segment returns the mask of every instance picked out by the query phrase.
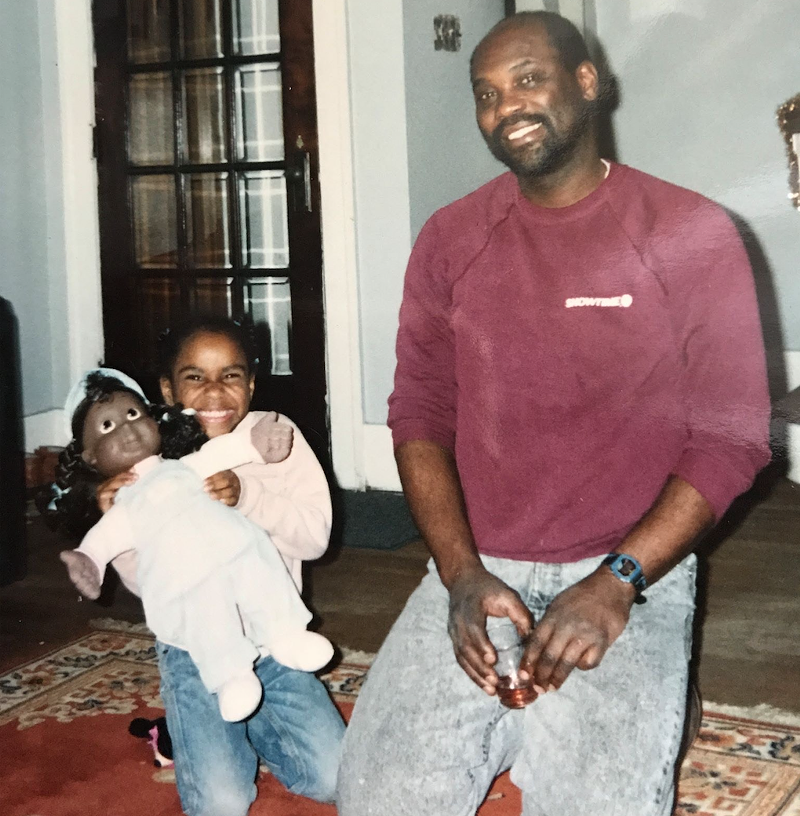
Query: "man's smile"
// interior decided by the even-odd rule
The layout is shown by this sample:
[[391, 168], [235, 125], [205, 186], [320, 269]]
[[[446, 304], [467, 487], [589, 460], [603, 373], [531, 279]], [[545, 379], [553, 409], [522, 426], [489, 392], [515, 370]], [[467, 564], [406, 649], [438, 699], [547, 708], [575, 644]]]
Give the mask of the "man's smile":
[[543, 122], [538, 122], [536, 123], [527, 125], [514, 129], [509, 133], [506, 134], [505, 138], [509, 141], [518, 142], [522, 143], [526, 136], [531, 136], [536, 131], [543, 127]]
[[552, 126], [544, 116], [539, 114], [529, 115], [516, 114], [501, 122], [492, 133], [494, 141], [497, 146], [504, 145], [507, 151], [541, 141], [552, 131]]

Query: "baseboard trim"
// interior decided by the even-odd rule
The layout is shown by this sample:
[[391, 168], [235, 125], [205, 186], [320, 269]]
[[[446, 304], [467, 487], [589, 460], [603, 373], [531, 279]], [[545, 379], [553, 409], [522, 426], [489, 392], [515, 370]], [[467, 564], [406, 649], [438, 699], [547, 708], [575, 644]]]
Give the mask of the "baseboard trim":
[[362, 428], [363, 449], [365, 458], [364, 465], [365, 480], [368, 488], [393, 491], [398, 491], [402, 489], [394, 457], [393, 447], [390, 429], [386, 426], [364, 424]]

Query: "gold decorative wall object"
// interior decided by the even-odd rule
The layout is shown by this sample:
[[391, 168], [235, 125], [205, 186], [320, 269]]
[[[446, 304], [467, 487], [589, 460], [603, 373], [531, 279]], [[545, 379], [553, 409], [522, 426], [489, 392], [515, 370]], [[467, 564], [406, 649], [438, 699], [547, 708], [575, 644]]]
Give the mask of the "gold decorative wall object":
[[800, 93], [790, 99], [779, 107], [777, 113], [778, 123], [786, 144], [789, 162], [789, 197], [792, 201], [795, 208], [800, 210], [800, 167], [799, 163], [800, 149]]

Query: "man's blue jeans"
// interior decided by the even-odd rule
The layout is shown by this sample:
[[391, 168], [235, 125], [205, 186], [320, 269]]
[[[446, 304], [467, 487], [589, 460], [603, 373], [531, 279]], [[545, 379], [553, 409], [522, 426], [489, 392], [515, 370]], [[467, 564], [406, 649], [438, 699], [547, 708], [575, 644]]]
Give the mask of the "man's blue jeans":
[[245, 722], [229, 723], [221, 719], [216, 696], [207, 692], [188, 652], [158, 642], [157, 648], [161, 678], [161, 692], [165, 705], [168, 726], [173, 745], [177, 783], [183, 809], [188, 816], [245, 816], [256, 795], [255, 783], [259, 757], [290, 791], [324, 802], [333, 801], [344, 723], [322, 683], [312, 674], [289, 669], [268, 657], [257, 661], [256, 671], [264, 690], [264, 698], [258, 711]]
[[[589, 671], [574, 670], [561, 689], [542, 696], [522, 710], [509, 710], [477, 687], [456, 662], [447, 629], [449, 596], [432, 563], [380, 650], [357, 700], [344, 742], [337, 803], [340, 816], [474, 816], [496, 775], [510, 767], [512, 780], [523, 792], [523, 816], [667, 816], [673, 812], [673, 775], [683, 727], [694, 607], [695, 558], [692, 554], [646, 591], [647, 603], [634, 606], [626, 630], [609, 649], [599, 667]], [[599, 566], [602, 556], [565, 564], [533, 563], [484, 556], [485, 567], [515, 590], [539, 621], [556, 595], [586, 577]], [[490, 618], [490, 627], [502, 619]]]

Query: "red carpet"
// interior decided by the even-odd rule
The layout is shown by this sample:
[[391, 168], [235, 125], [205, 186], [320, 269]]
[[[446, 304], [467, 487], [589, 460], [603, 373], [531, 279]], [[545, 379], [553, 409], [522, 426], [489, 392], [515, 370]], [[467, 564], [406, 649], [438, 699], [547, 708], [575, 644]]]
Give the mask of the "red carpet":
[[[164, 713], [158, 695], [158, 680], [152, 638], [137, 628], [103, 621], [104, 628], [0, 676], [0, 765], [2, 777], [0, 812], [4, 816], [178, 816], [181, 812], [171, 770], [154, 768], [147, 743], [127, 734], [127, 725], [135, 715], [152, 719]], [[705, 710], [701, 732], [682, 768], [677, 816], [800, 816], [800, 727]], [[266, 772], [259, 779], [259, 796], [251, 811], [251, 816], [335, 816], [337, 810], [290, 794]], [[349, 714], [367, 669], [368, 659], [355, 655], [324, 677], [345, 716]], [[480, 816], [519, 816], [521, 805], [519, 792], [505, 775], [498, 780], [479, 812]]]

